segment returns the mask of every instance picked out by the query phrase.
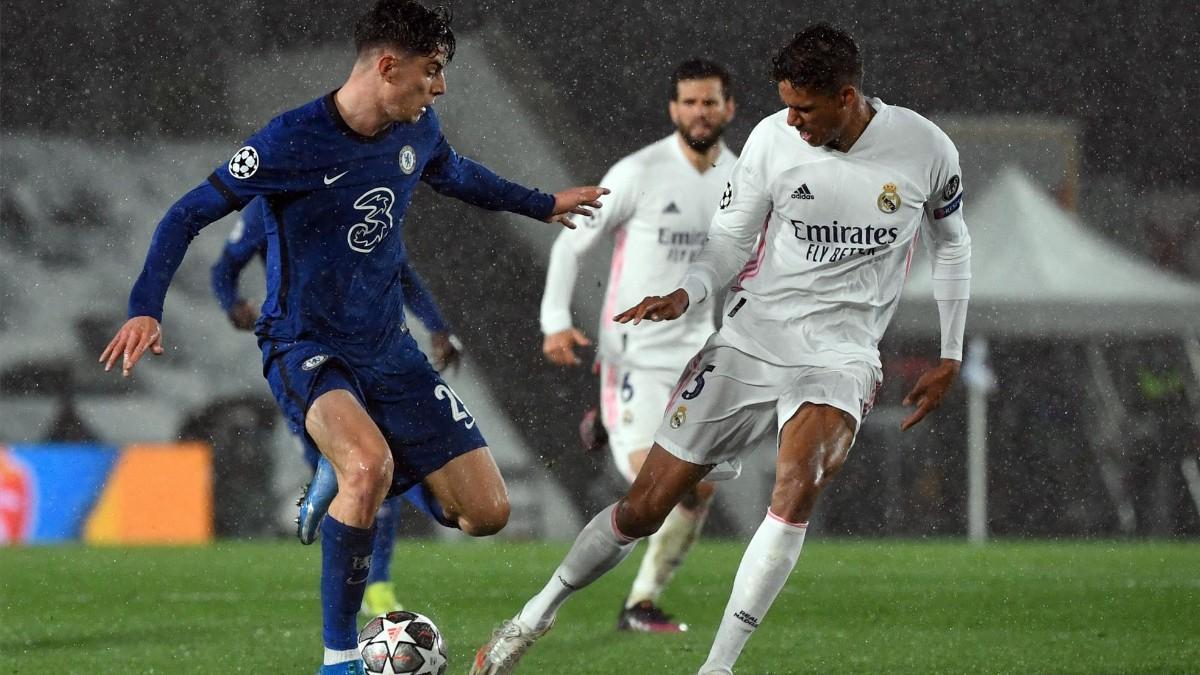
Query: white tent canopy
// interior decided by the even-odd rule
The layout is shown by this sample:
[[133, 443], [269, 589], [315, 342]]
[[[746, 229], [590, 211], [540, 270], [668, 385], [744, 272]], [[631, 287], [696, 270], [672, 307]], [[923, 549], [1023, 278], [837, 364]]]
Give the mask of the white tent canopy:
[[[1159, 269], [1131, 255], [1083, 225], [1016, 168], [1003, 170], [979, 199], [966, 201], [966, 218], [973, 242], [973, 277], [968, 333], [994, 335], [1119, 335], [1189, 333], [1200, 327], [1200, 285]], [[897, 332], [937, 335], [938, 326], [930, 276], [930, 261], [924, 246], [919, 245], [893, 329]], [[1139, 232], [1126, 230], [1132, 237], [1141, 236]]]

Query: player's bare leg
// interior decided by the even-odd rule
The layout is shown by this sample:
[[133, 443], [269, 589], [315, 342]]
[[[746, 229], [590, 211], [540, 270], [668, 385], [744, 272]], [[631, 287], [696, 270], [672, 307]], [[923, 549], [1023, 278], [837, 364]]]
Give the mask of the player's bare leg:
[[471, 536], [487, 536], [497, 533], [507, 524], [510, 512], [507, 489], [502, 476], [488, 447], [481, 447], [454, 458], [440, 469], [427, 476], [424, 482], [436, 499], [448, 521], [455, 522], [462, 531]]
[[[716, 488], [714, 483], [702, 481], [683, 496], [678, 506], [670, 511], [659, 530], [647, 539], [647, 546], [629, 595], [622, 607], [617, 626], [618, 630], [650, 632], [682, 632], [687, 630], [687, 624], [676, 622], [657, 605], [663, 591], [697, 539], [707, 517], [710, 503]], [[635, 475], [639, 472], [650, 450], [644, 449], [629, 454], [630, 465]]]
[[789, 576], [800, 554], [808, 521], [819, 495], [843, 466], [854, 438], [855, 420], [845, 412], [828, 405], [804, 404], [781, 430], [777, 473], [769, 512], [748, 546], [736, 575], [732, 592], [708, 658], [699, 671], [704, 674], [732, 673], [733, 665], [750, 636], [760, 623]]
[[355, 619], [361, 605], [371, 563], [373, 521], [392, 481], [393, 462], [390, 450], [380, 431], [354, 395], [342, 388], [323, 393], [310, 406], [306, 414], [306, 430], [336, 472], [338, 491], [329, 506], [327, 516], [320, 522], [322, 557], [321, 590], [325, 652], [323, 672], [358, 672], [357, 629]]
[[310, 406], [306, 416], [306, 431], [332, 465], [337, 477], [338, 493], [331, 503], [327, 514], [350, 526], [368, 528], [392, 483], [393, 459], [389, 448], [379, 429], [353, 394], [346, 390], [338, 389], [323, 394]]
[[616, 566], [632, 551], [637, 540], [655, 533], [671, 511], [712, 469], [712, 465], [697, 465], [678, 459], [656, 444], [652, 449], [627, 495], [595, 516], [584, 528], [544, 589], [532, 598], [515, 617], [502, 623], [489, 642], [479, 649], [471, 670], [472, 675], [500, 675], [513, 672], [519, 660], [532, 644], [549, 630], [560, 607], [572, 593], [588, 585]]

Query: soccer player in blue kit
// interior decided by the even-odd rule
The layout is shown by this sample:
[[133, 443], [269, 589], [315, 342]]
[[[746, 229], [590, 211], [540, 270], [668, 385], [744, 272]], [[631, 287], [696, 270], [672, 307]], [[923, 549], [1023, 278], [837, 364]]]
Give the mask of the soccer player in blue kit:
[[338, 90], [273, 119], [202, 183], [175, 203], [158, 225], [142, 271], [129, 297], [129, 317], [99, 358], [109, 371], [119, 360], [127, 377], [145, 352], [163, 354], [161, 319], [166, 290], [192, 239], [201, 228], [260, 197], [266, 200], [268, 294], [257, 329], [266, 377], [285, 416], [316, 445], [335, 470], [337, 492], [319, 526], [322, 544], [321, 597], [325, 651], [322, 673], [364, 673], [357, 649], [355, 621], [370, 564], [373, 521], [383, 498], [422, 482], [436, 501], [441, 518], [475, 537], [496, 533], [506, 524], [510, 510], [505, 485], [473, 416], [420, 352], [405, 325], [399, 273], [407, 254], [399, 230], [418, 180], [436, 191], [486, 209], [509, 211], [573, 228], [569, 214], [589, 215], [606, 189], [580, 186], [550, 195], [509, 182], [451, 149], [430, 106], [446, 89], [444, 70], [456, 46], [447, 11], [404, 0], [379, 0], [354, 25], [356, 59], [348, 79]]
[[[260, 311], [239, 294], [239, 278], [248, 263], [257, 257], [265, 262], [268, 239], [265, 224], [268, 208], [264, 199], [256, 199], [244, 208], [219, 257], [210, 270], [212, 291], [235, 329], [253, 331]], [[369, 617], [401, 609], [391, 578], [390, 567], [401, 510], [400, 500], [406, 498], [420, 509], [429, 511], [432, 500], [421, 485], [416, 485], [400, 496], [386, 498], [376, 515], [371, 564], [362, 605], [362, 613]], [[458, 365], [461, 356], [460, 347], [431, 294], [416, 271], [406, 261], [401, 270], [401, 281], [404, 304], [431, 333], [433, 365], [440, 372]], [[325, 465], [322, 471], [331, 472], [327, 460], [322, 460], [319, 451], [307, 441], [303, 428], [291, 428], [302, 450], [305, 461], [315, 473], [320, 463]], [[302, 542], [312, 543], [304, 534], [315, 537], [315, 520], [301, 528]]]

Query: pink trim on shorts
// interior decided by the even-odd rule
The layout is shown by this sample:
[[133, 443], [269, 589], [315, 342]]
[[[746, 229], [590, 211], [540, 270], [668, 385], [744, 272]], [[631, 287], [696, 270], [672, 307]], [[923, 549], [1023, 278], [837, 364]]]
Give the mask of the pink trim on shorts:
[[632, 543], [638, 539], [629, 537], [620, 531], [616, 522], [616, 515], [617, 509], [615, 504], [612, 509], [610, 521], [611, 521], [611, 526], [614, 533], [617, 538], [626, 543]]
[[765, 256], [765, 250], [767, 239], [767, 230], [770, 219], [769, 212], [764, 221], [760, 235], [758, 245], [755, 254], [746, 264], [738, 276], [736, 282], [732, 285], [731, 290], [734, 291], [742, 290], [742, 283], [748, 279], [755, 277], [760, 270], [762, 262]]
[[861, 420], [866, 417], [873, 408], [875, 404], [877, 394], [882, 385], [882, 381], [877, 381], [875, 385], [867, 396], [863, 403], [863, 410], [858, 424], [861, 426]]
[[[800, 529], [806, 529], [808, 525], [808, 521], [797, 523], [790, 522], [775, 514], [768, 508], [767, 514], [769, 517], [785, 525]], [[615, 520], [614, 522], [614, 529], [615, 527]]]
[[618, 369], [607, 363], [601, 363], [601, 388], [602, 408], [605, 413], [603, 422], [608, 429], [615, 429], [618, 422], [618, 389], [617, 385]]
[[700, 365], [703, 348], [686, 366], [670, 396], [667, 404], [664, 410], [664, 414], [675, 406], [678, 397], [681, 393], [693, 379]]

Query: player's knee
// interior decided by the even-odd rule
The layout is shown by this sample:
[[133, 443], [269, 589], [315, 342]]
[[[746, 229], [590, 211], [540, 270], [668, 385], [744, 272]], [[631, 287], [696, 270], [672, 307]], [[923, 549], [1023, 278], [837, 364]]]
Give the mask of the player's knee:
[[355, 497], [373, 498], [386, 493], [391, 486], [394, 466], [390, 452], [377, 452], [362, 451], [349, 454], [349, 461], [344, 462], [339, 475], [339, 490]]
[[470, 536], [479, 537], [488, 536], [498, 533], [507, 525], [511, 510], [509, 502], [505, 499], [492, 504], [486, 509], [478, 513], [462, 516], [458, 520], [460, 529]]
[[633, 502], [623, 498], [618, 504], [615, 516], [615, 524], [620, 534], [633, 539], [641, 539], [655, 534], [661, 527], [670, 509], [659, 513], [660, 509], [651, 508], [647, 505]]

